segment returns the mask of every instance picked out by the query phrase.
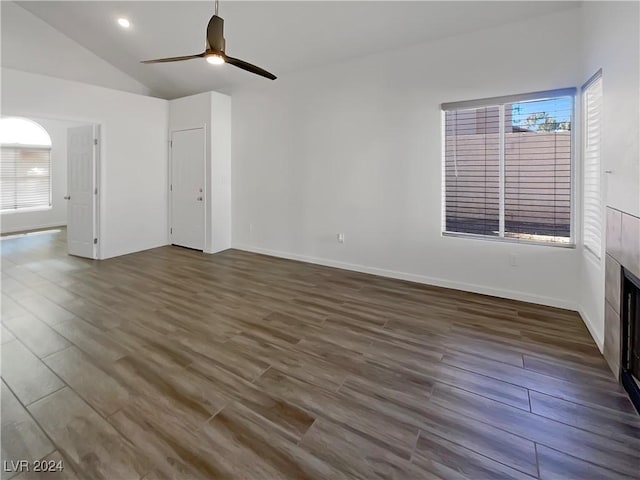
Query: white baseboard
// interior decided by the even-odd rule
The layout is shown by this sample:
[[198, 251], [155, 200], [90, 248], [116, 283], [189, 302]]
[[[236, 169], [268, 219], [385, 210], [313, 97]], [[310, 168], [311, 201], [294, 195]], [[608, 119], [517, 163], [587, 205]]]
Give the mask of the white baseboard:
[[554, 307], [578, 311], [577, 305], [564, 299], [535, 295], [520, 291], [499, 289], [475, 284], [454, 281], [421, 275], [353, 264], [332, 260], [273, 250], [242, 244], [234, 244], [232, 248], [260, 254], [337, 268], [424, 284], [482, 294]]
[[7, 234], [27, 232], [38, 230], [52, 229], [66, 227], [66, 224], [62, 224], [59, 222], [49, 222], [51, 223], [33, 224], [26, 227], [20, 227], [5, 229], [3, 228], [1, 234]]
[[584, 324], [585, 324], [598, 348], [601, 353], [603, 352], [604, 343], [604, 339], [601, 335], [597, 333], [597, 331], [594, 326], [594, 323], [585, 311], [579, 306], [578, 312], [582, 319]]
[[171, 244], [164, 242], [163, 243], [153, 244], [147, 246], [141, 247], [137, 247], [133, 249], [121, 249], [105, 253], [101, 251], [101, 254], [98, 258], [98, 260], [105, 260], [117, 257], [131, 254], [152, 249], [158, 248], [169, 245]]

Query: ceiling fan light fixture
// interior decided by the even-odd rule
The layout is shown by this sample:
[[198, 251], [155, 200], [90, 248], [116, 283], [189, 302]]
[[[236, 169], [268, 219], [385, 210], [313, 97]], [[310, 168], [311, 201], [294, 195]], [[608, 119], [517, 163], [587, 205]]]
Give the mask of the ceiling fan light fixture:
[[216, 65], [221, 65], [225, 63], [225, 60], [223, 56], [218, 54], [209, 54], [205, 56], [206, 60], [209, 64]]
[[226, 54], [224, 32], [224, 20], [218, 16], [218, 6], [219, 0], [215, 0], [215, 12], [209, 21], [206, 32], [206, 42], [205, 51], [197, 54], [175, 57], [160, 58], [151, 60], [144, 60], [140, 63], [149, 64], [175, 62], [194, 59], [205, 58], [209, 64], [216, 65], [228, 64], [257, 75], [273, 80], [277, 78], [274, 74], [240, 59], [232, 57]]

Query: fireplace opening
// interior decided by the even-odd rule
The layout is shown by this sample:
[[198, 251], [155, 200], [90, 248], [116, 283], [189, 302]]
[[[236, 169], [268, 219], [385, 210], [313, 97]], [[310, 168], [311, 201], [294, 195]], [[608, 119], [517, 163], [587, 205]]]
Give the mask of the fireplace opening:
[[622, 309], [621, 308], [622, 320], [622, 336], [621, 381], [637, 411], [640, 413], [640, 280], [631, 273], [627, 269], [623, 268]]

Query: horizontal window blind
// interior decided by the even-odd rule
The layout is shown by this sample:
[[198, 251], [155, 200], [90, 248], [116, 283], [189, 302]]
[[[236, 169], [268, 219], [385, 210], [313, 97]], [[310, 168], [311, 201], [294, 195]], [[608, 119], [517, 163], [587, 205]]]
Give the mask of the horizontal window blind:
[[0, 151], [0, 210], [13, 210], [25, 208], [51, 206], [50, 148], [1, 146]]
[[572, 140], [573, 96], [551, 97], [542, 93], [532, 100], [527, 94], [521, 102], [514, 96], [504, 97], [510, 102], [468, 109], [467, 105], [478, 102], [461, 102], [462, 109], [448, 103], [444, 116], [444, 232], [498, 237], [519, 241], [570, 244], [572, 236]]
[[583, 150], [583, 238], [584, 246], [600, 259], [601, 253], [602, 218], [601, 193], [601, 165], [600, 158], [602, 110], [602, 78], [599, 74], [583, 88], [583, 105], [584, 119]]
[[510, 115], [509, 128], [505, 135], [505, 236], [522, 239], [565, 242], [571, 235], [572, 159], [572, 144], [571, 121], [573, 107], [572, 102], [557, 100], [541, 100], [505, 105], [505, 116]]
[[450, 111], [446, 112], [445, 125], [445, 200], [446, 204], [445, 231], [497, 236], [499, 232], [499, 115], [499, 107], [484, 107], [480, 108]]

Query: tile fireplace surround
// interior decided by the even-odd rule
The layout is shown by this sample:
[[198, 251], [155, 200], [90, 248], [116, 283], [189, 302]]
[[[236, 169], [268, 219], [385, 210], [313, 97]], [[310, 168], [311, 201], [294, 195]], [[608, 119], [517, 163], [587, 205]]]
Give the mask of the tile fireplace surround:
[[603, 354], [617, 379], [620, 373], [621, 349], [621, 265], [637, 277], [640, 277], [640, 218], [628, 214], [607, 206], [606, 253], [605, 304], [605, 321]]

